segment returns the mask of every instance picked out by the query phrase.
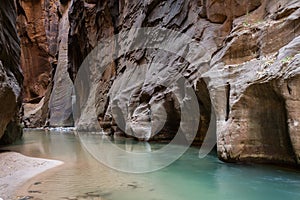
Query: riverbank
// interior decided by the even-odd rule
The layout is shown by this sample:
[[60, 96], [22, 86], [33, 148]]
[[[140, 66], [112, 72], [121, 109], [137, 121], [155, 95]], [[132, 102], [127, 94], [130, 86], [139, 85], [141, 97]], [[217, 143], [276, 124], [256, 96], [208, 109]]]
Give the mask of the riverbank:
[[54, 160], [42, 159], [38, 158], [28, 157], [18, 153], [12, 152], [4, 152], [0, 154], [0, 199], [8, 200], [18, 198], [13, 196], [16, 189], [20, 187], [30, 179], [39, 174], [47, 170], [63, 164], [63, 162]]

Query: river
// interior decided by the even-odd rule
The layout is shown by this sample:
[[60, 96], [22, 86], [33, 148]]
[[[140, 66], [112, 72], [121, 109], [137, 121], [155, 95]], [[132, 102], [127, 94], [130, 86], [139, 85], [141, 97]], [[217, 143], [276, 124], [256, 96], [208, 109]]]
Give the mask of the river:
[[[219, 161], [214, 153], [207, 156], [203, 159], [199, 159], [198, 155], [199, 149], [192, 147], [179, 159], [167, 167], [151, 173], [139, 174], [135, 174], [120, 172], [110, 168], [98, 162], [86, 149], [78, 136], [72, 132], [62, 131], [25, 130], [23, 141], [11, 146], [4, 148], [30, 156], [51, 159], [60, 160], [65, 163], [63, 166], [56, 168], [36, 177], [28, 182], [19, 191], [15, 191], [17, 196], [26, 196], [32, 199], [51, 199], [55, 200], [60, 199], [94, 199], [117, 200], [224, 200], [264, 200], [268, 199], [277, 200], [300, 200], [300, 173], [295, 171], [276, 167], [257, 165], [251, 165], [229, 164]], [[139, 143], [135, 142], [131, 139], [119, 138], [118, 145], [122, 148], [128, 149], [128, 144], [131, 148], [140, 147]], [[149, 143], [151, 149], [157, 149], [161, 145]]]

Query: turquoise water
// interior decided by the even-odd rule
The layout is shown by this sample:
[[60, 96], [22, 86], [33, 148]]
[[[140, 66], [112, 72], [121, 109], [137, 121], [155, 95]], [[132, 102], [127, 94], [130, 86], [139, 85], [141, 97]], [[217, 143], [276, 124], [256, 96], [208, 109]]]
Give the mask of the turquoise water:
[[[27, 192], [23, 193], [15, 192], [19, 196], [31, 196], [35, 199], [95, 199], [118, 200], [205, 200], [254, 200], [265, 199], [280, 200], [300, 200], [300, 173], [279, 168], [253, 165], [245, 165], [227, 164], [220, 161], [212, 154], [203, 159], [198, 158], [199, 149], [195, 148], [191, 148], [178, 160], [166, 168], [152, 173], [140, 174], [131, 174], [116, 171], [101, 164], [92, 157], [83, 146], [77, 136], [71, 133], [61, 132], [26, 131], [24, 135], [24, 140], [18, 144], [4, 148], [16, 151], [29, 156], [61, 160], [65, 162], [65, 165], [37, 177], [29, 182], [26, 187]], [[137, 143], [130, 139], [120, 139], [114, 142], [118, 144], [120, 148], [128, 149], [128, 145], [132, 148], [140, 148], [141, 144]], [[150, 144], [151, 149], [158, 149], [161, 145], [154, 144]]]

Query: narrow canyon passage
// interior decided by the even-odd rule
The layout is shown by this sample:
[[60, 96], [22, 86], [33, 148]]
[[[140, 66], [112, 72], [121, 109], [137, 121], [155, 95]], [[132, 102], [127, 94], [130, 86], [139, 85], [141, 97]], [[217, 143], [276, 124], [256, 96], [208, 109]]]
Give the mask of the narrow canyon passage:
[[[182, 199], [300, 199], [300, 86], [300, 0], [92, 0], [2, 0], [0, 8], [0, 151], [0, 193], [11, 199], [105, 199], [109, 200], [144, 199], [155, 200]], [[43, 158], [64, 161], [63, 165], [28, 180], [38, 173], [24, 173], [26, 167], [42, 172], [51, 167], [51, 160], [37, 160]], [[7, 182], [8, 177], [20, 177], [23, 182]], [[20, 163], [26, 159], [33, 161], [22, 167]], [[25, 157], [8, 151], [15, 151], [35, 158]], [[19, 164], [18, 170], [10, 165], [12, 161]], [[44, 166], [31, 164], [44, 162]]]
[[[298, 165], [299, 150], [298, 127], [299, 112], [295, 112], [299, 103], [299, 88], [284, 87], [290, 82], [298, 80], [299, 56], [299, 2], [295, 0], [291, 1], [270, 1], [260, 0], [251, 2], [219, 1], [185, 1], [179, 0], [146, 2], [142, 1], [106, 1], [102, 2], [78, 0], [70, 1], [49, 0], [29, 1], [17, 0], [17, 28], [21, 41], [21, 64], [24, 74], [23, 102], [24, 112], [22, 122], [25, 127], [65, 127], [74, 126], [79, 130], [103, 130], [108, 134], [122, 135], [136, 138], [140, 140], [171, 141], [179, 130], [195, 144], [201, 145], [205, 139], [208, 131], [216, 137], [219, 159], [230, 162], [248, 161], [290, 165]], [[186, 80], [185, 85], [180, 87], [180, 76]], [[197, 100], [187, 91], [194, 90]], [[211, 125], [215, 126], [212, 133]], [[225, 9], [221, 9], [224, 3]], [[212, 116], [215, 122], [211, 122]]]

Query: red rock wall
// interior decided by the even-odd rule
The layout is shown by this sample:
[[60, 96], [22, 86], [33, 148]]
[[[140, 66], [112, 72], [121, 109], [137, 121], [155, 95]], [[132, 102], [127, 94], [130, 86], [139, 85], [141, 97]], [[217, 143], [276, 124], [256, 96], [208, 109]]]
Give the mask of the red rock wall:
[[48, 2], [43, 0], [37, 1], [25, 1], [21, 0], [19, 1], [20, 10], [18, 18], [18, 29], [21, 40], [21, 64], [24, 75], [24, 102], [29, 102], [36, 98], [41, 98], [44, 96], [51, 77], [51, 62], [54, 62], [56, 51], [57, 42], [55, 39], [57, 34], [58, 26], [52, 30], [46, 30], [46, 26], [57, 26], [57, 22], [53, 21], [52, 16], [48, 12], [53, 12], [57, 6], [53, 2]]
[[[66, 96], [70, 99], [70, 95], [66, 95], [65, 90], [62, 93], [58, 92], [57, 85], [64, 88], [64, 84], [54, 79], [57, 67], [63, 59], [65, 61], [64, 67], [67, 71], [67, 52], [65, 58], [60, 58], [60, 50], [64, 50], [61, 47], [61, 41], [63, 37], [67, 37], [68, 33], [68, 29], [64, 30], [64, 27], [60, 27], [60, 21], [65, 12], [69, 12], [64, 7], [68, 1], [50, 0], [18, 0], [19, 9], [18, 18], [18, 30], [21, 40], [21, 64], [24, 75], [24, 90], [23, 94], [24, 110], [24, 115], [23, 119], [25, 127], [41, 127], [49, 125], [51, 116], [52, 119], [57, 118], [60, 123], [53, 123], [50, 125], [65, 126], [72, 126], [72, 120], [70, 119], [70, 108], [68, 113], [65, 113], [60, 109], [66, 107], [64, 102], [68, 102], [71, 100], [64, 100], [57, 102], [54, 100], [50, 101], [50, 97], [54, 87], [55, 87], [54, 91], [60, 93], [60, 96]], [[53, 110], [57, 109], [64, 114], [59, 114]], [[56, 116], [65, 116], [66, 119], [62, 119]], [[49, 107], [54, 111], [50, 112]], [[62, 97], [56, 97], [56, 99], [60, 99]], [[64, 34], [60, 36], [62, 31]], [[61, 73], [60, 69], [57, 73]]]

